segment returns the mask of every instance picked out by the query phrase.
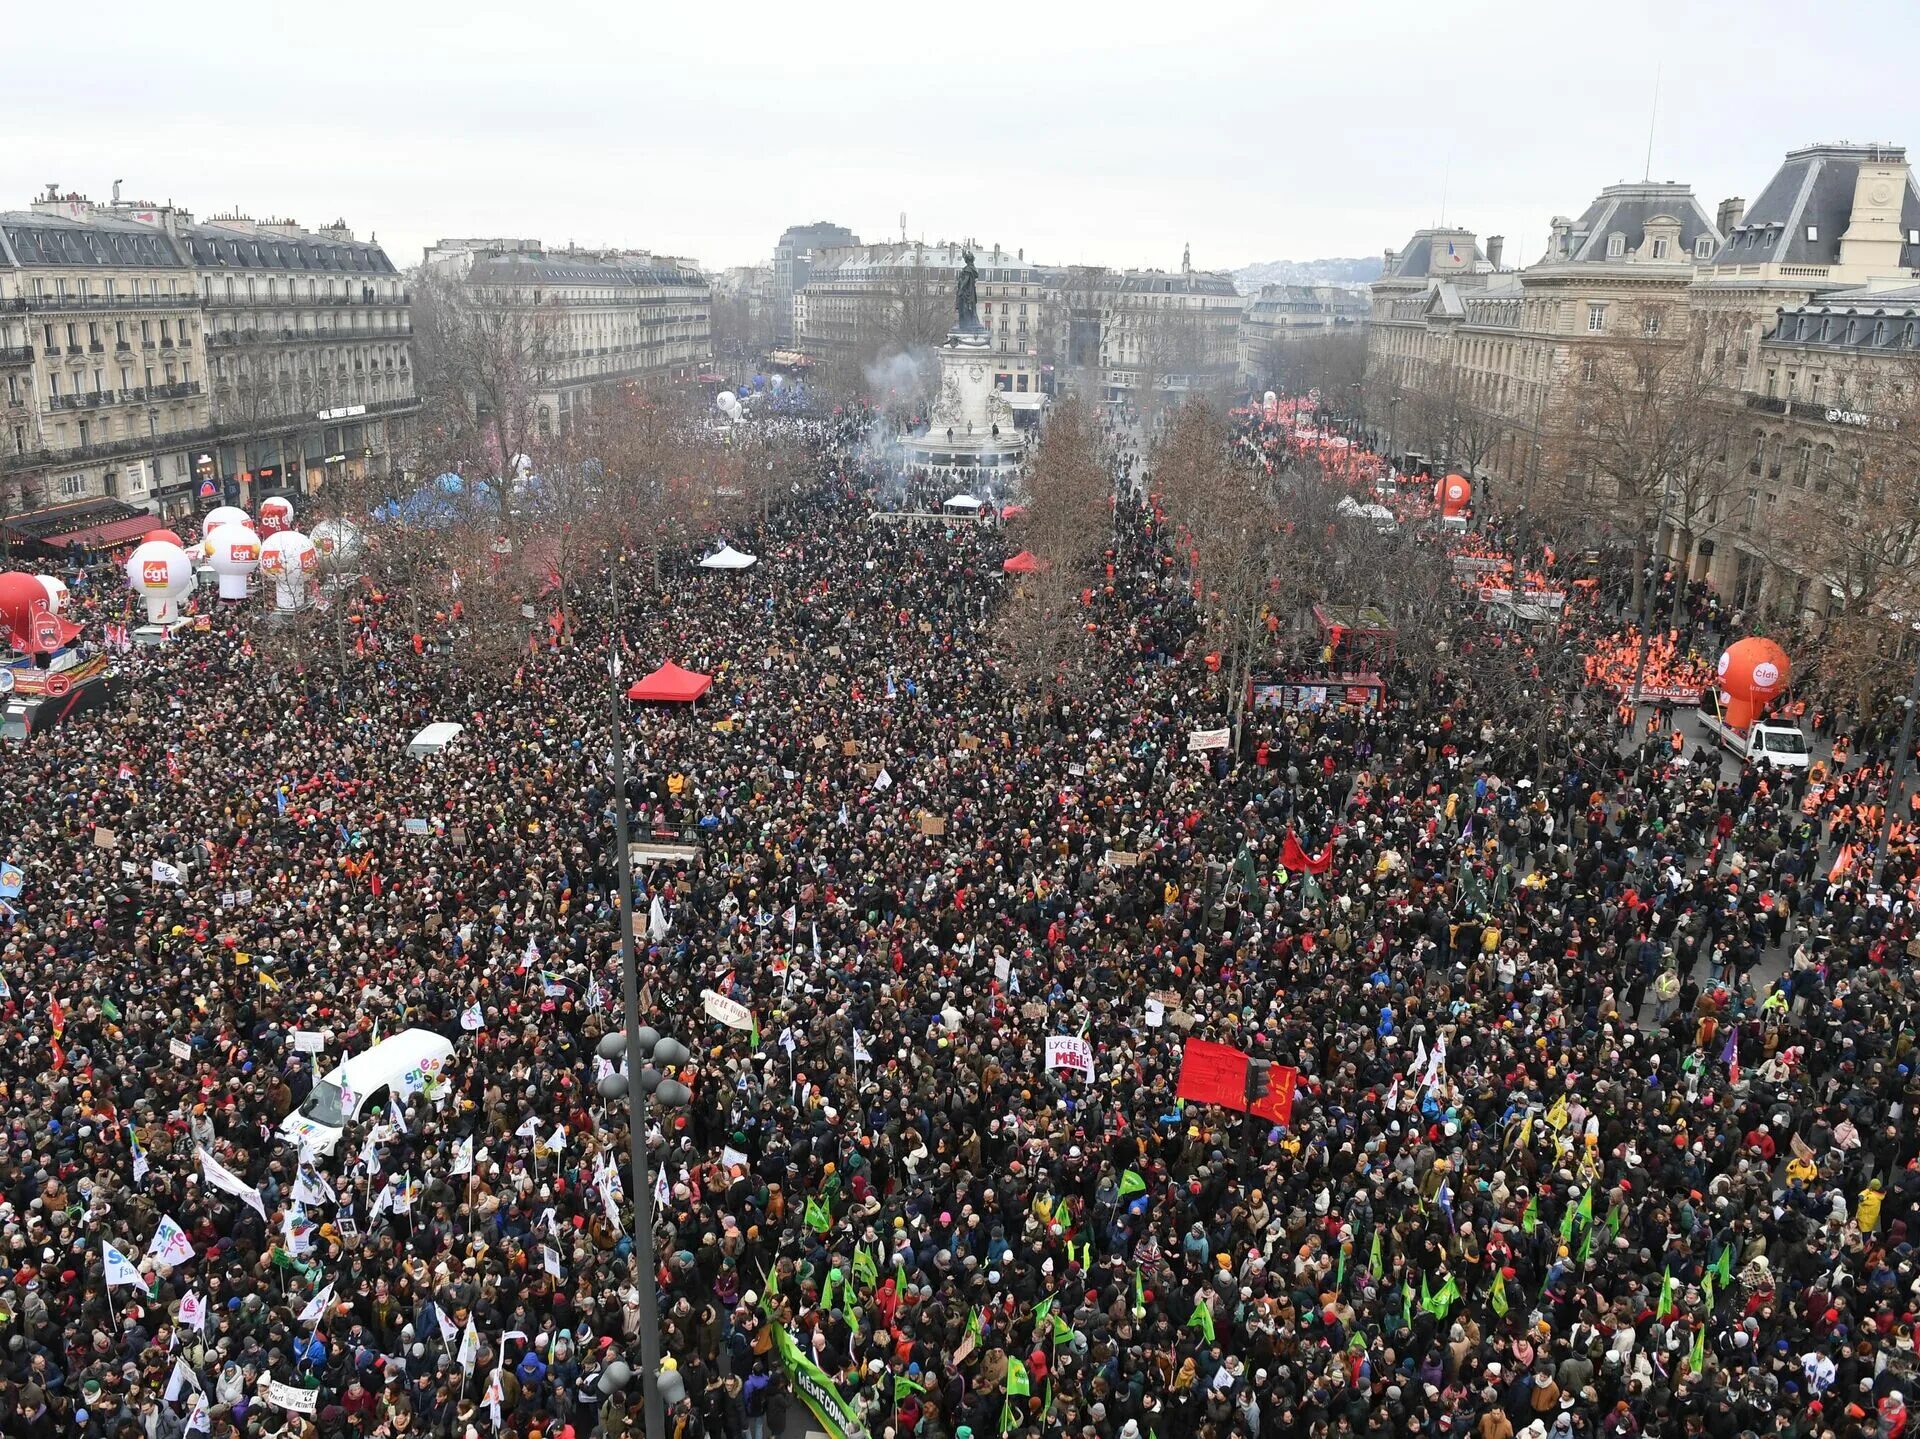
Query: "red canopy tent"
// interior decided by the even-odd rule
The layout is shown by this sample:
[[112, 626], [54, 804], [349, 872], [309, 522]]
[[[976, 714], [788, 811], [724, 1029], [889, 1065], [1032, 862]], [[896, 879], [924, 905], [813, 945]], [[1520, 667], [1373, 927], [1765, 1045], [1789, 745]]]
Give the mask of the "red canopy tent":
[[1003, 562], [1003, 571], [1012, 574], [1029, 574], [1045, 568], [1044, 562], [1027, 550], [1023, 550]]
[[632, 685], [627, 692], [628, 700], [685, 703], [697, 700], [712, 684], [712, 676], [689, 671], [669, 661]]

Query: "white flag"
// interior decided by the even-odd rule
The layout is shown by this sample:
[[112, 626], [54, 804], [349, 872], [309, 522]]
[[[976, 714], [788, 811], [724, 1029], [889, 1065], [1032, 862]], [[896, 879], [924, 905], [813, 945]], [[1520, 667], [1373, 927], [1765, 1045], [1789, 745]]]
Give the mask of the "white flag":
[[892, 786], [894, 782], [888, 771], [883, 767], [879, 771], [873, 782], [874, 790], [883, 793]]
[[297, 1172], [293, 1192], [293, 1199], [299, 1204], [334, 1204], [338, 1202], [336, 1193], [325, 1176], [317, 1171], [311, 1171], [303, 1167]]
[[485, 1027], [484, 1013], [481, 1005], [476, 1001], [464, 1011], [461, 1018], [461, 1025], [463, 1030], [468, 1032], [477, 1031]]
[[655, 1198], [656, 1202], [663, 1205], [669, 1202], [671, 1195], [671, 1191], [663, 1168], [658, 1174], [655, 1187]]
[[550, 1152], [559, 1153], [564, 1151], [566, 1140], [566, 1135], [564, 1126], [557, 1125], [552, 1135], [547, 1141], [545, 1146]]
[[182, 1395], [191, 1389], [197, 1393], [200, 1387], [199, 1381], [192, 1369], [183, 1359], [176, 1358], [163, 1396], [166, 1402], [171, 1403], [177, 1402]]
[[530, 934], [522, 958], [523, 966], [530, 968], [537, 964], [540, 958], [540, 952], [535, 937]]
[[381, 1164], [377, 1145], [371, 1132], [369, 1132], [360, 1155], [360, 1162], [369, 1178], [377, 1176], [380, 1171]]
[[457, 1355], [457, 1361], [466, 1374], [471, 1374], [479, 1353], [479, 1340], [471, 1316], [466, 1324]]
[[516, 1131], [516, 1137], [527, 1138], [534, 1138], [537, 1134], [537, 1117], [530, 1115]]
[[298, 1317], [298, 1322], [309, 1324], [317, 1323], [324, 1315], [332, 1301], [334, 1289], [334, 1284], [330, 1282], [304, 1306]]
[[542, 1245], [541, 1250], [544, 1271], [557, 1280], [563, 1280], [564, 1276], [560, 1254], [550, 1246]]
[[794, 934], [797, 924], [797, 906], [790, 904], [783, 913], [782, 917], [785, 929], [789, 936]]
[[202, 1394], [196, 1393], [192, 1401], [191, 1409], [185, 1425], [185, 1432], [211, 1433], [210, 1411], [207, 1400]]
[[111, 1243], [103, 1240], [102, 1249], [105, 1282], [108, 1288], [119, 1286], [130, 1286], [146, 1290], [146, 1285], [135, 1265]]
[[596, 976], [591, 978], [585, 996], [584, 1002], [590, 1010], [598, 1010], [605, 1003], [605, 994]]
[[862, 1038], [856, 1029], [854, 1033], [853, 1056], [856, 1063], [872, 1063], [872, 1055], [867, 1049]]
[[182, 880], [181, 872], [178, 867], [164, 861], [154, 860], [151, 867], [152, 882], [179, 885]]
[[390, 1093], [390, 1119], [399, 1133], [404, 1134], [408, 1132], [405, 1113], [396, 1096]]
[[189, 1293], [181, 1299], [178, 1316], [178, 1324], [183, 1329], [189, 1329], [198, 1334], [204, 1330], [207, 1315], [206, 1302], [196, 1293]]
[[147, 1256], [171, 1267], [176, 1267], [193, 1259], [196, 1251], [178, 1224], [170, 1216], [162, 1215], [147, 1251]]
[[470, 1136], [463, 1139], [457, 1144], [449, 1177], [473, 1174], [474, 1139]]
[[268, 1217], [259, 1190], [248, 1184], [219, 1161], [205, 1147], [198, 1148], [204, 1179], [213, 1187], [241, 1199], [265, 1221]]
[[649, 925], [648, 930], [650, 940], [657, 942], [665, 938], [669, 931], [670, 923], [659, 898], [656, 894], [651, 900], [649, 912]]
[[433, 1306], [444, 1349], [451, 1351], [458, 1336], [459, 1332], [437, 1301]]

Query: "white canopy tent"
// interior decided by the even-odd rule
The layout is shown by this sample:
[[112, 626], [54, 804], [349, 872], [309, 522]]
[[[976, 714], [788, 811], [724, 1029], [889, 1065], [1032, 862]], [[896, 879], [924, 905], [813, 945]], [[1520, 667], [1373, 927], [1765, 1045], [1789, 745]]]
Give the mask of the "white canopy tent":
[[962, 493], [949, 497], [944, 503], [944, 508], [971, 511], [977, 511], [983, 507], [983, 501], [971, 495]]
[[750, 567], [757, 563], [757, 556], [736, 550], [729, 544], [723, 544], [722, 548], [699, 562], [699, 567], [714, 570], [742, 570]]

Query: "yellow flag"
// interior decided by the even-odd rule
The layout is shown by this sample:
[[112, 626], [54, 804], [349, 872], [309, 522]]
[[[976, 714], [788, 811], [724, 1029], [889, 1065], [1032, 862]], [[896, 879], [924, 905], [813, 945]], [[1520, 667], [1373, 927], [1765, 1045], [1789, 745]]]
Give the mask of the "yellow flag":
[[1565, 1096], [1561, 1095], [1555, 1101], [1546, 1116], [1548, 1122], [1555, 1130], [1563, 1130], [1569, 1122], [1568, 1108]]

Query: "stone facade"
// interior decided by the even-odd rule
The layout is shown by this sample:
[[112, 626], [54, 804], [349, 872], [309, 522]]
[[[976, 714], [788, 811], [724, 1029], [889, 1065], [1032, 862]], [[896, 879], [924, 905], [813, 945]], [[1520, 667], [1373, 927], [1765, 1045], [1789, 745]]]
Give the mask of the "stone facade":
[[114, 497], [170, 518], [190, 513], [197, 499], [255, 501], [261, 492], [306, 492], [336, 466], [391, 465], [407, 418], [414, 412], [406, 291], [383, 251], [337, 225], [311, 233], [294, 224], [231, 217], [198, 224], [179, 207], [112, 201], [104, 205], [50, 190], [25, 212], [0, 213], [0, 509], [18, 511], [100, 497]]
[[1248, 300], [1239, 328], [1240, 367], [1243, 384], [1257, 391], [1267, 387], [1273, 369], [1276, 346], [1341, 330], [1356, 329], [1367, 320], [1370, 308], [1365, 292], [1332, 285], [1268, 284]]
[[428, 272], [457, 281], [480, 314], [523, 315], [538, 346], [534, 423], [543, 434], [565, 434], [594, 390], [618, 383], [657, 385], [693, 381], [711, 364], [711, 288], [692, 262], [635, 251], [546, 251], [537, 240], [444, 241], [427, 252]]

